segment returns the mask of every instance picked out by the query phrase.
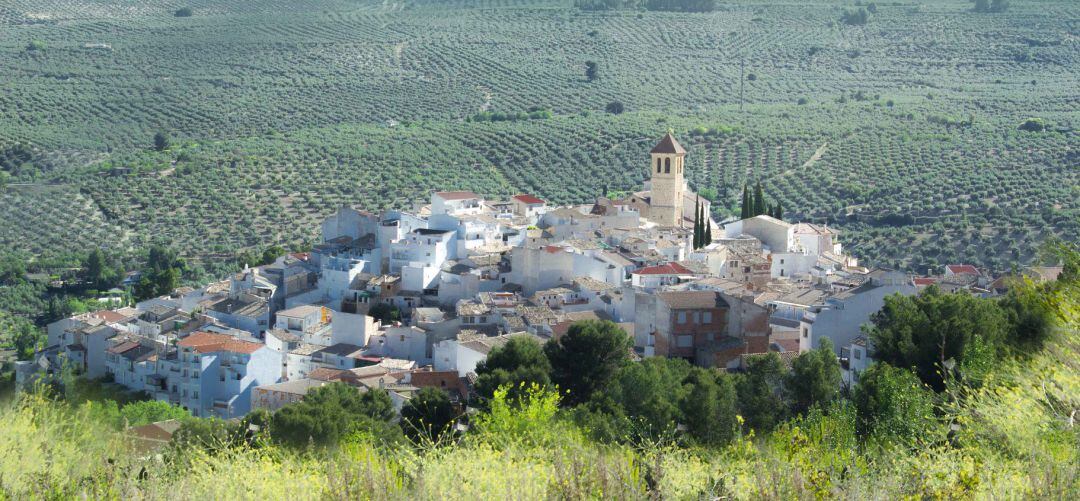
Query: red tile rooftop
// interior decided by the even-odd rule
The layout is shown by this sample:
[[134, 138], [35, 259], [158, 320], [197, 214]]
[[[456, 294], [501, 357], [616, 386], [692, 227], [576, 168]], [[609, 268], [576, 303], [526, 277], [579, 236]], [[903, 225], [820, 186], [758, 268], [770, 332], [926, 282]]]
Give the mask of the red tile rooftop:
[[205, 332], [200, 331], [194, 333], [178, 342], [177, 345], [184, 348], [192, 348], [199, 353], [208, 353], [221, 351], [246, 354], [250, 354], [261, 348], [262, 344], [245, 341], [240, 340], [228, 335]]
[[948, 265], [947, 268], [951, 273], [956, 274], [961, 274], [980, 275], [979, 271], [972, 265]]
[[693, 274], [693, 272], [687, 268], [675, 262], [673, 262], [662, 265], [643, 268], [632, 272], [632, 274], [643, 275], [670, 275]]
[[516, 201], [517, 200], [526, 204], [546, 204], [543, 200], [539, 198], [529, 194], [520, 194], [513, 197]]

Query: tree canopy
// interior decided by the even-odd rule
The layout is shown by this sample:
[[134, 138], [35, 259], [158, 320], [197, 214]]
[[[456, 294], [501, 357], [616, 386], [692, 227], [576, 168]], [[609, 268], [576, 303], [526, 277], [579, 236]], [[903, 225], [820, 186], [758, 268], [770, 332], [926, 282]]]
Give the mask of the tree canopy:
[[495, 390], [502, 386], [510, 386], [509, 395], [511, 399], [515, 398], [523, 384], [535, 384], [546, 388], [550, 383], [551, 365], [540, 343], [531, 337], [523, 336], [514, 336], [505, 345], [492, 349], [487, 359], [479, 363], [476, 368], [477, 379], [476, 390], [481, 397], [490, 398], [494, 395]]
[[964, 367], [975, 367], [987, 363], [986, 359], [1005, 337], [1007, 325], [1006, 316], [998, 304], [991, 300], [975, 297], [966, 292], [944, 293], [935, 286], [931, 286], [917, 296], [894, 295], [886, 298], [884, 307], [872, 316], [872, 326], [870, 332], [875, 360], [886, 362], [896, 367], [913, 368], [920, 379], [938, 391], [944, 390], [949, 365]]
[[787, 416], [788, 405], [786, 401], [784, 384], [788, 371], [777, 353], [770, 352], [763, 355], [750, 356], [747, 360], [747, 367], [745, 373], [739, 375], [736, 384], [740, 412], [749, 428], [761, 431], [770, 431]]
[[921, 438], [934, 421], [933, 394], [910, 370], [893, 367], [887, 363], [880, 362], [872, 365], [860, 375], [859, 382], [853, 390], [852, 399], [856, 408], [858, 432], [863, 435], [874, 433], [881, 435], [888, 435], [894, 438], [905, 437]]
[[274, 414], [271, 423], [272, 437], [280, 442], [296, 447], [304, 447], [310, 443], [321, 446], [333, 446], [352, 433], [368, 433], [377, 439], [388, 441], [396, 440], [396, 428], [388, 424], [395, 414], [392, 402], [386, 391], [374, 389], [361, 394], [358, 389], [343, 383], [335, 382], [309, 391], [302, 401], [286, 405]]
[[841, 369], [831, 341], [827, 338], [822, 338], [818, 348], [801, 354], [792, 362], [792, 371], [788, 378], [787, 386], [791, 392], [794, 410], [798, 412], [804, 412], [815, 404], [825, 406], [838, 396], [842, 380]]
[[551, 380], [566, 392], [564, 402], [569, 405], [573, 405], [585, 402], [597, 391], [609, 383], [618, 368], [628, 360], [632, 342], [628, 334], [614, 322], [603, 320], [578, 321], [571, 325], [566, 335], [548, 342], [543, 350], [551, 364]]
[[441, 438], [453, 432], [453, 425], [457, 417], [452, 402], [445, 392], [437, 388], [425, 387], [412, 396], [402, 407], [400, 425], [405, 435], [415, 443], [440, 443]]

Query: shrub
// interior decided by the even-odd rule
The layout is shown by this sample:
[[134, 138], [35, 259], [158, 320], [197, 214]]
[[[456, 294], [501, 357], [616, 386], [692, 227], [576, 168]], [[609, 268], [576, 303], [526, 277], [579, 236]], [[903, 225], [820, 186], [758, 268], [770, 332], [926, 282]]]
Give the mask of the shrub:
[[840, 366], [831, 341], [827, 338], [823, 338], [818, 348], [800, 355], [792, 362], [792, 371], [785, 386], [790, 389], [794, 406], [795, 412], [803, 412], [815, 405], [825, 406], [835, 399], [838, 394], [842, 380]]
[[1041, 118], [1030, 118], [1023, 121], [1018, 128], [1022, 131], [1033, 132], [1041, 132], [1049, 128], [1045, 120]]
[[400, 426], [405, 435], [417, 444], [432, 443], [441, 443], [441, 438], [453, 432], [454, 421], [457, 417], [450, 399], [444, 391], [436, 388], [427, 387], [420, 390], [402, 406]]
[[852, 398], [857, 414], [857, 428], [861, 435], [875, 434], [902, 439], [923, 437], [934, 422], [933, 393], [926, 388], [915, 374], [908, 370], [896, 368], [886, 363], [879, 362], [874, 364], [859, 376], [859, 382], [854, 389]]
[[184, 7], [177, 9], [174, 13], [174, 17], [189, 17], [193, 16], [193, 7]]
[[857, 9], [845, 9], [841, 17], [842, 22], [848, 25], [859, 26], [867, 24], [870, 14], [866, 9], [861, 7]]
[[611, 114], [620, 114], [624, 112], [624, 106], [620, 101], [614, 101], [607, 104], [605, 108], [606, 111]]

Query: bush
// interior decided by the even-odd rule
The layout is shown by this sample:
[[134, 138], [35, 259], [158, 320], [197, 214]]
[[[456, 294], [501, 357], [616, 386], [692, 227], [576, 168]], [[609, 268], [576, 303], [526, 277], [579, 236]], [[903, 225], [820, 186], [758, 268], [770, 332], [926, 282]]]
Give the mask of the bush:
[[27, 51], [41, 51], [45, 50], [46, 46], [45, 42], [38, 40], [33, 40], [29, 42], [26, 48]]
[[864, 436], [874, 434], [905, 440], [909, 438], [922, 438], [934, 423], [933, 392], [926, 388], [915, 374], [908, 370], [896, 368], [886, 363], [879, 362], [874, 364], [859, 376], [859, 382], [854, 389], [852, 398], [858, 416], [857, 423], [858, 432]]
[[189, 17], [193, 16], [193, 7], [184, 7], [177, 9], [174, 13], [174, 17]]
[[866, 9], [861, 7], [857, 9], [845, 9], [841, 17], [842, 22], [845, 24], [855, 26], [859, 26], [867, 24], [870, 14]]
[[403, 432], [409, 439], [418, 444], [430, 443], [441, 444], [441, 438], [450, 435], [453, 431], [453, 426], [457, 417], [450, 399], [444, 391], [434, 388], [428, 387], [422, 389], [414, 395], [402, 406], [400, 426]]
[[310, 444], [325, 447], [335, 447], [346, 437], [353, 434], [368, 434], [379, 441], [390, 443], [396, 441], [400, 434], [396, 427], [389, 425], [389, 421], [395, 416], [393, 405], [386, 391], [374, 389], [361, 394], [359, 389], [340, 382], [335, 382], [309, 391], [302, 401], [287, 405], [274, 414], [271, 423], [271, 437], [277, 441], [300, 449]]
[[842, 379], [840, 367], [832, 342], [827, 338], [822, 338], [818, 348], [800, 355], [792, 362], [792, 371], [785, 386], [790, 389], [795, 412], [805, 412], [815, 405], [826, 406], [838, 396]]
[[1022, 131], [1033, 132], [1041, 132], [1047, 129], [1048, 126], [1045, 120], [1041, 118], [1028, 118], [1017, 127]]
[[158, 151], [163, 151], [169, 148], [170, 144], [170, 140], [167, 134], [160, 131], [155, 134], [153, 139], [154, 149]]
[[607, 104], [605, 108], [606, 111], [611, 114], [620, 114], [624, 112], [624, 106], [620, 101], [614, 101]]
[[378, 322], [382, 324], [391, 324], [401, 320], [401, 313], [400, 308], [393, 304], [380, 302], [373, 305], [369, 308], [367, 315], [373, 318]]
[[689, 389], [680, 402], [680, 410], [689, 435], [701, 444], [716, 446], [726, 444], [734, 437], [737, 426], [735, 405], [736, 393], [731, 377], [708, 369], [694, 368], [683, 382]]

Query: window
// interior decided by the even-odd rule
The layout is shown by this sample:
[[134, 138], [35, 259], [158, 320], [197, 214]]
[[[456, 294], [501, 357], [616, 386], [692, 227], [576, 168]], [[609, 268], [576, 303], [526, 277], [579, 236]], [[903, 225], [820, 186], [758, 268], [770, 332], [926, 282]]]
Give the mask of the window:
[[855, 360], [861, 360], [862, 356], [862, 350], [858, 349], [856, 349], [851, 351]]
[[808, 338], [808, 330], [804, 328], [802, 330], [801, 328], [803, 338]]
[[670, 158], [666, 159], [665, 160], [665, 173], [670, 173], [671, 171], [671, 165]]
[[659, 173], [661, 172], [661, 159], [659, 158], [657, 158], [656, 165], [656, 172]]
[[193, 394], [193, 398], [197, 399], [199, 398], [199, 394], [198, 391], [194, 391]]
[[783, 265], [784, 263], [784, 259], [780, 259], [780, 264]]
[[400, 335], [400, 341], [403, 342], [405, 341], [405, 337], [404, 335]]
[[689, 348], [693, 346], [693, 337], [689, 335], [681, 335], [677, 337], [677, 346], [680, 348]]
[[700, 312], [695, 311], [693, 314], [693, 320], [695, 324], [697, 324], [701, 323], [701, 317]]
[[679, 324], [685, 324], [687, 320], [686, 312], [678, 312], [678, 320], [677, 320]]
[[703, 313], [703, 323], [712, 323], [712, 312], [708, 311], [707, 311]]

